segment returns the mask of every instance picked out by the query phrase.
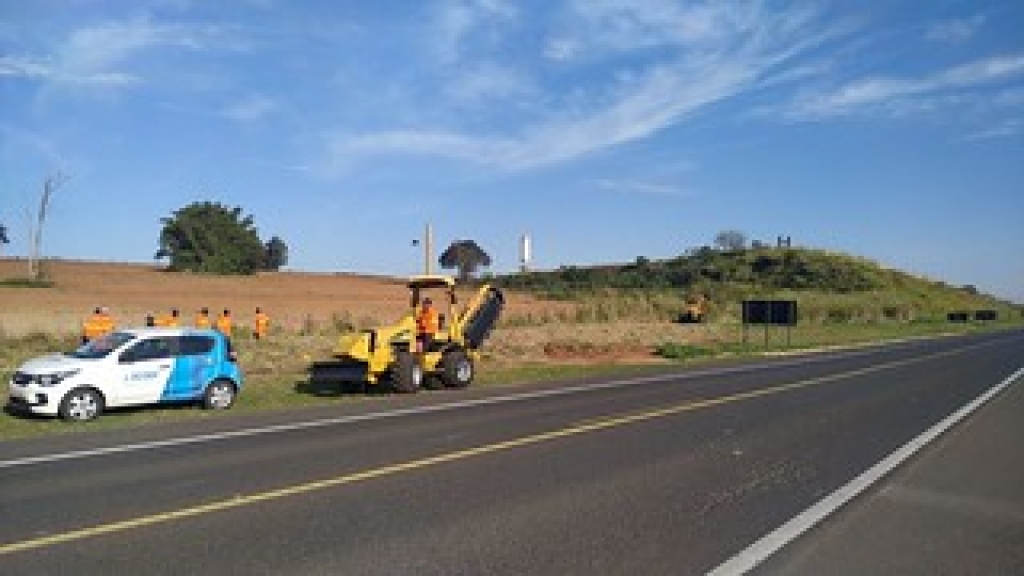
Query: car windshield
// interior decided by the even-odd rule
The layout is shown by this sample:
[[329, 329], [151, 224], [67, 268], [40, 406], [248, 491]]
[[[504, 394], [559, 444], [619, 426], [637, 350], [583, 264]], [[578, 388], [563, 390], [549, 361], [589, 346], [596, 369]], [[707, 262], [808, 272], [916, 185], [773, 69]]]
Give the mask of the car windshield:
[[97, 359], [105, 357], [114, 350], [119, 348], [126, 343], [136, 339], [134, 335], [124, 332], [114, 332], [93, 340], [83, 345], [69, 355], [73, 357], [83, 359]]

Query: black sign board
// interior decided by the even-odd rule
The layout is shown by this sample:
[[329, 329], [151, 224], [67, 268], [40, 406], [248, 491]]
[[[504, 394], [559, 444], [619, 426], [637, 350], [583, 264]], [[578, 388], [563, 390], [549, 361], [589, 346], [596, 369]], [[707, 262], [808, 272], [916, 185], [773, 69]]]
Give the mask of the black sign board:
[[998, 316], [997, 311], [993, 310], [976, 310], [974, 313], [974, 319], [978, 321], [993, 321], [997, 320]]
[[947, 316], [948, 321], [952, 323], [965, 323], [969, 321], [970, 317], [970, 313], [966, 312], [949, 312]]
[[798, 320], [797, 307], [797, 302], [793, 300], [745, 300], [742, 307], [743, 323], [748, 324], [794, 326]]

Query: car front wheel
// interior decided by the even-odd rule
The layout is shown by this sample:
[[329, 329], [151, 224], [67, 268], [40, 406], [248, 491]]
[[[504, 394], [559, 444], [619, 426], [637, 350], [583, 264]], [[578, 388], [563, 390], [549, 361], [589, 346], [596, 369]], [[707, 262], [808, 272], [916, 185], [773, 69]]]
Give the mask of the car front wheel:
[[62, 418], [69, 421], [87, 421], [95, 419], [102, 413], [103, 407], [103, 399], [96, 391], [88, 388], [79, 388], [73, 390], [66, 395], [61, 402], [59, 409], [59, 413]]

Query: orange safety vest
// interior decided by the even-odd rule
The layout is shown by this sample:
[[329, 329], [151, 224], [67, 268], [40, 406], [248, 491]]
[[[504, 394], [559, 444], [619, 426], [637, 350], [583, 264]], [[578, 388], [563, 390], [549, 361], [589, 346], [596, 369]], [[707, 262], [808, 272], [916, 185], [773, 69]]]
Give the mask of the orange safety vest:
[[194, 324], [196, 328], [210, 328], [211, 324], [210, 317], [206, 314], [199, 313], [196, 316]]
[[93, 314], [83, 325], [83, 338], [90, 341], [103, 336], [115, 330], [115, 321], [111, 315], [99, 313], [101, 314]]
[[232, 332], [232, 321], [231, 317], [221, 314], [216, 321], [216, 329], [226, 336], [230, 336]]
[[94, 314], [84, 322], [82, 328], [82, 335], [84, 340], [90, 341], [104, 335], [104, 328], [105, 324], [102, 315], [98, 314]]
[[255, 315], [255, 322], [254, 333], [259, 338], [263, 338], [268, 332], [270, 321], [270, 317], [266, 313], [260, 312]]
[[113, 332], [116, 328], [116, 323], [114, 319], [111, 315], [107, 314], [101, 314], [103, 321], [103, 335]]
[[158, 316], [155, 321], [155, 325], [159, 327], [177, 327], [178, 323], [177, 318], [167, 312]]
[[439, 315], [436, 309], [432, 307], [423, 307], [418, 315], [416, 319], [417, 327], [417, 331], [421, 334], [425, 334], [434, 335], [439, 329]]

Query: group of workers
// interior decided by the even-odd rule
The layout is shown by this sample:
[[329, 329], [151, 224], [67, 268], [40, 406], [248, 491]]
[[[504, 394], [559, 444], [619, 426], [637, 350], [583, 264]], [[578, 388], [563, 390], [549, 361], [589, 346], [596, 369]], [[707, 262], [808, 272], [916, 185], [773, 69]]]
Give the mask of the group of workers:
[[[425, 351], [431, 344], [440, 328], [440, 317], [438, 312], [433, 306], [430, 298], [425, 298], [416, 316], [418, 351]], [[116, 321], [106, 306], [96, 308], [91, 316], [82, 324], [82, 339], [84, 343], [108, 334], [116, 329]], [[216, 319], [212, 318], [208, 308], [204, 307], [197, 312], [192, 325], [197, 328], [213, 328], [230, 337], [233, 332], [233, 319], [229, 309], [224, 309]], [[156, 316], [147, 315], [145, 325], [152, 327], [178, 327], [180, 323], [180, 311], [175, 308]], [[270, 316], [256, 306], [253, 327], [253, 339], [265, 339], [270, 331]]]
[[[82, 342], [87, 342], [113, 332], [116, 328], [116, 321], [106, 306], [96, 308], [90, 317], [86, 319], [82, 326]], [[213, 328], [228, 336], [233, 335], [233, 319], [229, 309], [224, 309], [216, 318], [212, 318], [208, 308], [204, 307], [197, 312], [193, 324], [195, 328]], [[145, 325], [149, 327], [178, 327], [180, 323], [180, 312], [176, 308], [156, 316], [150, 315], [146, 317]], [[253, 339], [265, 339], [269, 333], [270, 323], [270, 316], [257, 307], [255, 311], [253, 330]]]

